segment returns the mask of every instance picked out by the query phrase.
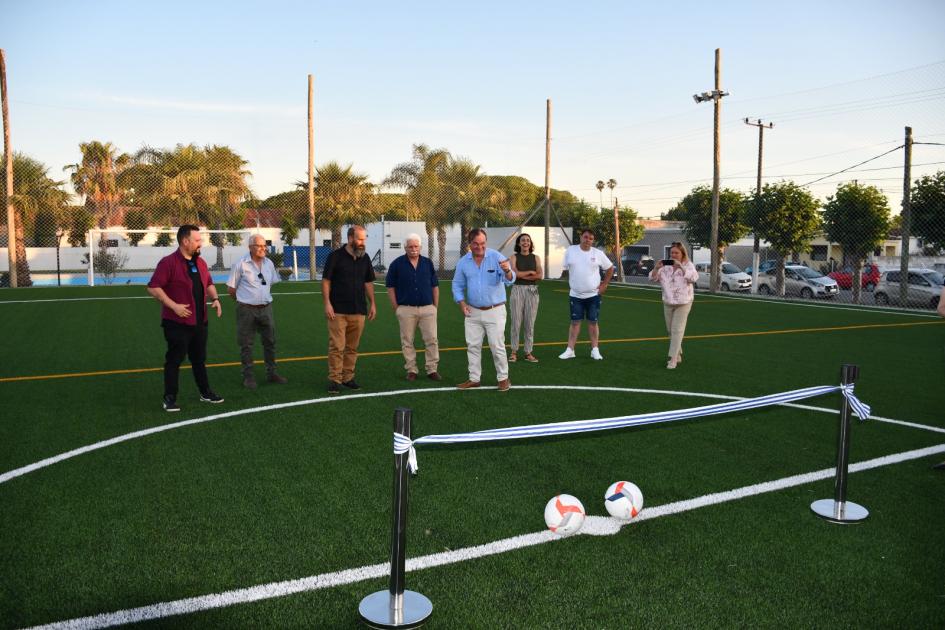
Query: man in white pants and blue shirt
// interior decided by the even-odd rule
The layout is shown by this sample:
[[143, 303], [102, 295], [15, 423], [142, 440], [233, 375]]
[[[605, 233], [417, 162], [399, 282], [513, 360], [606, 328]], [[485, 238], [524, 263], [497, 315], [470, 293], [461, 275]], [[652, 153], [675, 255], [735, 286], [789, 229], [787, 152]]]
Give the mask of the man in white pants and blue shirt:
[[575, 358], [575, 347], [582, 321], [587, 318], [591, 350], [590, 357], [595, 360], [603, 359], [598, 347], [599, 341], [599, 314], [602, 296], [606, 290], [612, 276], [613, 264], [601, 250], [593, 247], [595, 236], [592, 230], [584, 229], [581, 234], [580, 244], [571, 246], [566, 250], [563, 268], [568, 270], [570, 313], [571, 324], [569, 330], [568, 348], [558, 358], [563, 359]]
[[479, 227], [469, 231], [468, 239], [470, 251], [457, 262], [452, 286], [453, 297], [463, 311], [468, 363], [469, 380], [458, 385], [459, 389], [479, 388], [481, 377], [481, 357], [483, 336], [487, 338], [496, 369], [499, 391], [509, 391], [510, 384], [504, 334], [506, 322], [506, 287], [514, 283], [515, 275], [507, 258], [497, 251], [486, 247], [487, 233]]
[[288, 380], [276, 372], [275, 337], [275, 326], [272, 305], [271, 287], [280, 280], [274, 265], [266, 255], [266, 240], [259, 234], [249, 237], [249, 251], [233, 265], [227, 284], [229, 295], [237, 301], [237, 340], [240, 350], [244, 388], [257, 389], [253, 365], [253, 349], [256, 331], [261, 335], [268, 382], [283, 384]]

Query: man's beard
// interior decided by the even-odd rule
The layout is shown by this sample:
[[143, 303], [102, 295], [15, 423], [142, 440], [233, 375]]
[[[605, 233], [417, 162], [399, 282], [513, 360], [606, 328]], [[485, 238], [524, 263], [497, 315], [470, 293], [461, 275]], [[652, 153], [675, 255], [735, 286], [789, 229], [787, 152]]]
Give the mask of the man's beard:
[[356, 258], [358, 258], [362, 257], [365, 253], [365, 247], [361, 246], [362, 247], [358, 247], [353, 245], [351, 247], [353, 253]]

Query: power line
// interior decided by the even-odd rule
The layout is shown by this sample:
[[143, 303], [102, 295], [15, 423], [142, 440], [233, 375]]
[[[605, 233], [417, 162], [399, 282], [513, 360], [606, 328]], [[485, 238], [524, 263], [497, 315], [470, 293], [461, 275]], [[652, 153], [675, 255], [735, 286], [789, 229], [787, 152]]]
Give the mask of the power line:
[[900, 145], [892, 149], [874, 157], [849, 167], [814, 180], [802, 185], [806, 187], [829, 177], [845, 172], [894, 152], [904, 147], [904, 145]]

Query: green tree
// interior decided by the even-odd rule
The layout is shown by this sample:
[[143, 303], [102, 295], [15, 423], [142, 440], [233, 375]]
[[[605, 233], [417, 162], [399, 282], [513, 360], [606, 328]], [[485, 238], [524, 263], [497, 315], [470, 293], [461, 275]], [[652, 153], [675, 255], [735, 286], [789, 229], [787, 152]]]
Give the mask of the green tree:
[[914, 182], [911, 192], [911, 230], [914, 235], [923, 239], [925, 252], [931, 255], [936, 255], [945, 249], [945, 171], [939, 171], [934, 175], [926, 176]]
[[843, 250], [844, 257], [854, 271], [852, 286], [854, 303], [859, 303], [863, 262], [870, 253], [884, 241], [887, 236], [890, 224], [890, 211], [887, 199], [878, 189], [872, 186], [862, 186], [854, 182], [839, 185], [835, 195], [829, 197], [824, 207], [823, 218], [824, 231], [828, 240], [839, 244]]
[[[18, 286], [24, 287], [32, 285], [29, 265], [26, 254], [27, 229], [30, 233], [30, 240], [36, 245], [37, 238], [43, 239], [42, 245], [55, 246], [55, 230], [61, 227], [69, 194], [61, 188], [63, 182], [54, 180], [48, 176], [48, 168], [40, 162], [24, 154], [13, 152], [13, 193], [9, 201], [14, 211], [14, 237], [13, 241], [17, 261], [16, 265]], [[48, 235], [42, 225], [37, 232], [37, 218], [53, 221], [53, 242], [44, 242]], [[0, 191], [2, 207], [6, 208], [8, 204], [5, 192]]]
[[445, 225], [446, 217], [440, 205], [442, 198], [442, 174], [449, 162], [451, 155], [444, 149], [431, 149], [424, 144], [415, 144], [412, 148], [412, 160], [396, 165], [381, 184], [406, 190], [406, 206], [408, 221], [424, 220], [427, 234], [428, 256], [432, 260], [434, 256], [434, 236], [438, 226]]
[[806, 251], [820, 229], [819, 202], [805, 189], [790, 181], [786, 181], [774, 184], [765, 184], [759, 199], [753, 196], [744, 202], [744, 223], [752, 229], [757, 237], [768, 241], [779, 256], [777, 282], [778, 294], [784, 296], [784, 262], [786, 257], [795, 252]]
[[374, 195], [374, 214], [377, 216], [383, 216], [386, 221], [408, 221], [407, 203], [406, 196], [401, 193], [393, 193], [385, 192]]
[[[149, 226], [149, 218], [146, 210], [139, 207], [134, 207], [127, 210], [125, 214], [125, 227], [131, 230], [146, 230]], [[127, 237], [131, 245], [135, 247], [145, 238], [146, 234], [134, 232], [136, 233], [128, 233]]]
[[[458, 220], [460, 227], [460, 254], [463, 255], [467, 247], [467, 234], [469, 229], [483, 225], [490, 221], [495, 222], [502, 217], [500, 206], [502, 199], [502, 192], [492, 182], [490, 178], [480, 172], [481, 167], [467, 158], [451, 158], [442, 173], [442, 206], [451, 223]], [[438, 225], [438, 244], [439, 254], [438, 269], [442, 272], [445, 266], [445, 220]]]
[[131, 159], [127, 154], [121, 153], [111, 143], [94, 140], [86, 143], [80, 143], [79, 148], [82, 155], [80, 163], [68, 165], [63, 170], [72, 171], [71, 180], [76, 193], [85, 198], [85, 206], [95, 218], [99, 229], [109, 227], [125, 192], [119, 183], [119, 175], [131, 164]]
[[[247, 162], [229, 147], [214, 145], [202, 148], [192, 144], [186, 145], [178, 144], [172, 149], [145, 147], [136, 153], [132, 164], [119, 175], [119, 183], [127, 190], [133, 190], [136, 201], [147, 211], [153, 220], [174, 225], [192, 223], [216, 229], [242, 229], [245, 212], [241, 202], [252, 194], [247, 182], [250, 172], [246, 168]], [[227, 241], [213, 234], [210, 240], [217, 248], [217, 257], [214, 268], [223, 268], [223, 249]]]
[[73, 247], [83, 247], [87, 246], [87, 241], [86, 237], [89, 231], [95, 224], [93, 215], [85, 205], [67, 207], [64, 222], [64, 226], [68, 233], [67, 242]]
[[[712, 189], [707, 186], [697, 186], [670, 211], [664, 215], [667, 220], [681, 220], [686, 222], [685, 231], [687, 240], [695, 246], [709, 247], [711, 240], [711, 223]], [[720, 191], [719, 198], [718, 235], [719, 259], [721, 260], [725, 247], [743, 237], [748, 231], [748, 227], [741, 221], [745, 197], [739, 192], [727, 188]]]
[[354, 172], [352, 163], [343, 167], [337, 161], [332, 161], [316, 169], [315, 184], [315, 202], [317, 215], [332, 231], [332, 248], [336, 249], [341, 246], [341, 233], [343, 225], [356, 223], [363, 224], [373, 220], [374, 209], [372, 199], [374, 186], [369, 182], [366, 174]]
[[281, 238], [286, 245], [292, 246], [295, 239], [297, 239], [299, 235], [299, 228], [297, 223], [291, 212], [283, 212], [281, 216]]
[[[252, 174], [246, 167], [249, 163], [228, 146], [212, 145], [204, 149], [205, 158], [206, 180], [208, 188], [208, 196], [212, 196], [215, 202], [210, 204], [206, 224], [221, 229], [236, 230], [243, 229], [243, 222], [245, 211], [241, 204], [243, 200], [252, 196], [247, 180]], [[216, 246], [217, 257], [213, 268], [223, 269], [223, 250], [226, 244], [239, 245], [240, 236], [232, 234], [223, 239], [221, 234], [211, 235], [211, 243]]]

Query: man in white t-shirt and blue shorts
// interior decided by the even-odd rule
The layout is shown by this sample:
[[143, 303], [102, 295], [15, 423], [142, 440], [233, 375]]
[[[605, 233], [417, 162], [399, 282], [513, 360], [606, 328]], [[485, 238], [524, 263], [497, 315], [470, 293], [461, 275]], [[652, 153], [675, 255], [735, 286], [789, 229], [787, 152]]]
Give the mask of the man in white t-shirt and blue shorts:
[[[566, 251], [563, 268], [569, 271], [570, 321], [568, 347], [558, 358], [563, 359], [575, 358], [575, 347], [583, 319], [587, 319], [591, 350], [590, 356], [597, 361], [603, 359], [598, 347], [599, 339], [599, 327], [598, 323], [601, 299], [611, 279], [613, 264], [601, 250], [593, 247], [595, 236], [591, 229], [584, 229], [581, 233], [580, 245], [571, 245]], [[601, 279], [601, 272], [606, 272]]]

